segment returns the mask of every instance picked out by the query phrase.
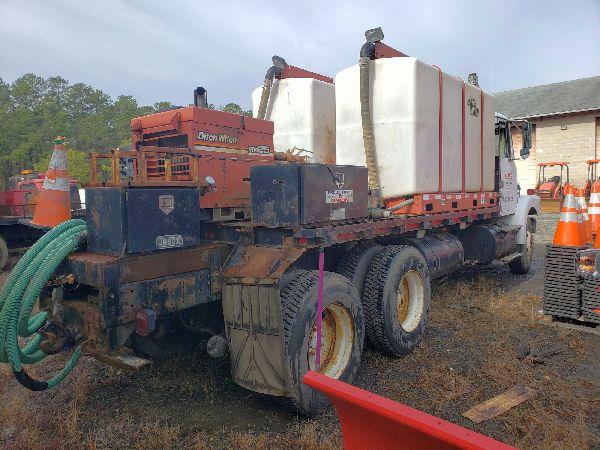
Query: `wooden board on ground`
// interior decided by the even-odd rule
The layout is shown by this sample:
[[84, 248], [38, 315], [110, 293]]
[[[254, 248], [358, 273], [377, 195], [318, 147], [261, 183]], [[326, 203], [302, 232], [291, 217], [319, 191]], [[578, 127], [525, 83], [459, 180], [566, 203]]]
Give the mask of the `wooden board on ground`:
[[535, 394], [535, 391], [522, 385], [515, 385], [511, 389], [476, 406], [463, 413], [463, 416], [466, 417], [475, 423], [479, 423], [502, 414], [526, 400]]

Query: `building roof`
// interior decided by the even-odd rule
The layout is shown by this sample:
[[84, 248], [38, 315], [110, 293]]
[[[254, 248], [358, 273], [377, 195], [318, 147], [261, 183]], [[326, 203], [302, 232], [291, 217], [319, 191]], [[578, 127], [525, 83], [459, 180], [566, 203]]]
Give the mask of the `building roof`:
[[496, 104], [495, 110], [512, 118], [529, 118], [594, 110], [600, 109], [600, 76], [587, 78], [519, 89], [515, 90], [499, 92], [495, 94]]

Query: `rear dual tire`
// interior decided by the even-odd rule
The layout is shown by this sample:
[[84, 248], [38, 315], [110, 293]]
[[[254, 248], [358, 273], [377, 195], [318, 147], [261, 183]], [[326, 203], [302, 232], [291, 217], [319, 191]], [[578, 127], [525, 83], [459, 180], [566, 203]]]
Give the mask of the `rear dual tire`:
[[[284, 360], [286, 375], [289, 382], [291, 400], [298, 411], [308, 415], [315, 415], [324, 411], [331, 404], [326, 396], [304, 385], [302, 381], [304, 375], [310, 370], [315, 370], [317, 298], [318, 286], [318, 271], [295, 271], [292, 275], [283, 279], [280, 292], [285, 343]], [[364, 323], [362, 306], [357, 291], [347, 278], [335, 273], [325, 272], [323, 283], [323, 318], [320, 372], [330, 377], [351, 383], [360, 365], [364, 339]]]
[[371, 241], [359, 243], [348, 251], [342, 258], [339, 263], [336, 272], [348, 278], [352, 283], [361, 297], [363, 296], [364, 284], [372, 261], [383, 248], [383, 246]]
[[418, 344], [424, 333], [428, 319], [431, 300], [431, 290], [429, 274], [425, 259], [416, 248], [406, 245], [393, 245], [386, 247], [376, 255], [371, 264], [366, 277], [362, 299], [365, 318], [365, 328], [368, 341], [375, 349], [392, 356], [403, 356], [411, 352]]

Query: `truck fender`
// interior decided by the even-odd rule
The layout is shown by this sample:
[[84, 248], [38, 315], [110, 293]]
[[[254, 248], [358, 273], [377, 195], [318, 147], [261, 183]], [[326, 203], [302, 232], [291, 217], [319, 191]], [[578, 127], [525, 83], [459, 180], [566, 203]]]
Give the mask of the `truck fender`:
[[503, 222], [509, 225], [517, 225], [521, 227], [517, 234], [516, 239], [516, 244], [526, 244], [526, 228], [528, 217], [537, 215], [541, 211], [540, 198], [535, 195], [523, 195], [518, 198], [516, 210], [514, 214], [501, 217], [498, 221]]

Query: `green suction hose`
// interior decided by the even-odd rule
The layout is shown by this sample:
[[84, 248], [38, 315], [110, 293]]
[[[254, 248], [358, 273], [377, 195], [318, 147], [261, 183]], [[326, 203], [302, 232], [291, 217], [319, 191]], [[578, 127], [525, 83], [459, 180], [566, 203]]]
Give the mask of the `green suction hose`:
[[34, 364], [49, 356], [39, 348], [43, 338], [39, 333], [22, 348], [19, 346], [18, 337], [29, 337], [36, 333], [46, 324], [48, 315], [45, 311], [31, 317], [32, 310], [44, 286], [65, 257], [76, 249], [85, 239], [86, 227], [85, 220], [73, 219], [62, 223], [45, 234], [24, 254], [12, 271], [0, 291], [0, 362], [9, 363], [16, 378], [23, 386], [35, 391], [39, 391], [56, 386], [73, 370], [81, 355], [81, 348], [77, 347], [65, 367], [48, 381], [33, 380], [23, 369], [23, 364]]

